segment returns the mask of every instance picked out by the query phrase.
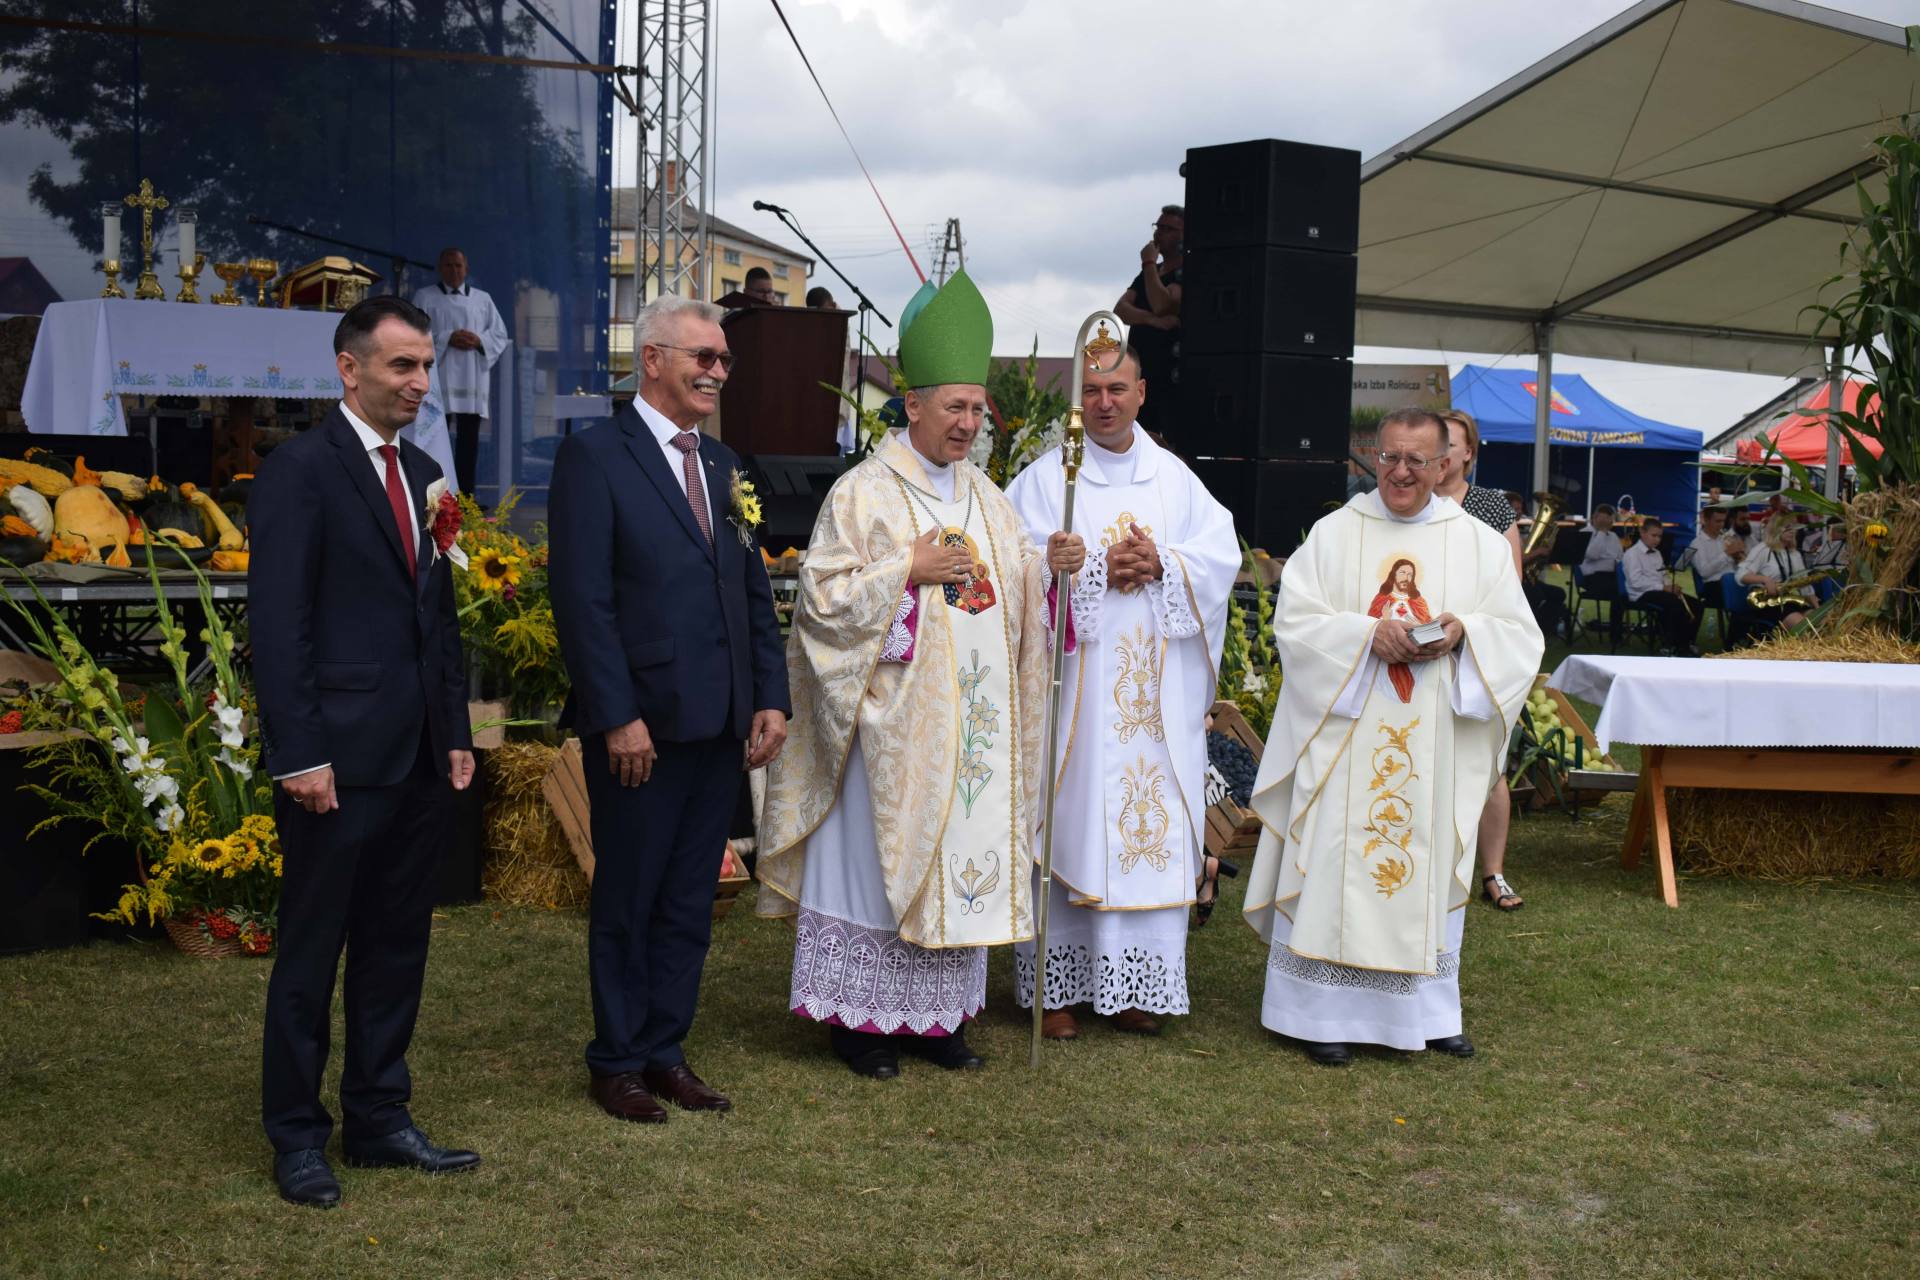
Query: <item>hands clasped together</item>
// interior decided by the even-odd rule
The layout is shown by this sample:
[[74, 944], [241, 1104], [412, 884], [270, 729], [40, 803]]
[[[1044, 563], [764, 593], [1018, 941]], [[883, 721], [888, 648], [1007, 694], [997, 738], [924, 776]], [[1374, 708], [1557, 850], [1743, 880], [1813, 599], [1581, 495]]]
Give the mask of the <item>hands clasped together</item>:
[[1450, 653], [1462, 643], [1465, 635], [1463, 624], [1451, 613], [1441, 613], [1434, 620], [1446, 630], [1446, 638], [1423, 647], [1412, 640], [1410, 633], [1416, 625], [1388, 617], [1381, 619], [1373, 631], [1372, 650], [1382, 660], [1391, 663], [1414, 663], [1430, 661]]
[[1110, 588], [1131, 592], [1163, 577], [1164, 567], [1156, 545], [1136, 524], [1130, 524], [1127, 538], [1106, 549], [1107, 581]]

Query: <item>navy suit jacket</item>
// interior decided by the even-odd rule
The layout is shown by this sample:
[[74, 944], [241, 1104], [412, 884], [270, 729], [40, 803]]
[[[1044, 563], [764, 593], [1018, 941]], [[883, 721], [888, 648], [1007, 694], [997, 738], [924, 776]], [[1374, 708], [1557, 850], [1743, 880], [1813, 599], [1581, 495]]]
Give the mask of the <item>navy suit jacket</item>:
[[384, 786], [404, 781], [417, 759], [423, 732], [429, 735], [436, 769], [446, 774], [449, 750], [472, 748], [464, 667], [449, 560], [434, 561], [424, 508], [426, 488], [443, 474], [429, 455], [403, 439], [398, 458], [414, 501], [420, 540], [416, 549], [417, 581], [404, 566], [402, 543], [387, 493], [357, 434], [337, 405], [322, 422], [273, 450], [260, 467], [247, 499], [251, 544], [248, 580], [252, 660], [267, 773], [279, 776], [331, 763], [338, 786]]
[[714, 539], [709, 544], [653, 433], [630, 403], [609, 421], [569, 436], [557, 452], [549, 496], [549, 581], [558, 633], [572, 688], [560, 723], [585, 736], [643, 719], [655, 741], [702, 741], [725, 733], [744, 740], [757, 710], [789, 711], [785, 658], [768, 579], [757, 543], [742, 543], [729, 521], [731, 478], [740, 462], [728, 447], [702, 434], [698, 448]]

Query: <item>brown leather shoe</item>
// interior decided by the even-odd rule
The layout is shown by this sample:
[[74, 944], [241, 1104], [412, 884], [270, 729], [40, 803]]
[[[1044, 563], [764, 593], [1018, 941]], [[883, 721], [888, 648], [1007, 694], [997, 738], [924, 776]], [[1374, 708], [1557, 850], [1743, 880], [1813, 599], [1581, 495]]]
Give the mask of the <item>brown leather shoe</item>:
[[1125, 1032], [1150, 1035], [1159, 1033], [1160, 1024], [1154, 1017], [1139, 1009], [1131, 1008], [1111, 1014], [1110, 1022], [1115, 1029]]
[[1071, 1011], [1063, 1008], [1046, 1012], [1042, 1019], [1041, 1030], [1044, 1038], [1056, 1040], [1069, 1040], [1077, 1038], [1079, 1031], [1077, 1023]]
[[647, 1088], [654, 1094], [686, 1110], [697, 1111], [728, 1111], [731, 1107], [730, 1100], [707, 1085], [684, 1063], [662, 1071], [648, 1071], [641, 1074]]
[[625, 1120], [642, 1123], [666, 1123], [669, 1114], [648, 1089], [640, 1072], [625, 1072], [614, 1074], [591, 1073], [589, 1092], [593, 1100], [612, 1116]]

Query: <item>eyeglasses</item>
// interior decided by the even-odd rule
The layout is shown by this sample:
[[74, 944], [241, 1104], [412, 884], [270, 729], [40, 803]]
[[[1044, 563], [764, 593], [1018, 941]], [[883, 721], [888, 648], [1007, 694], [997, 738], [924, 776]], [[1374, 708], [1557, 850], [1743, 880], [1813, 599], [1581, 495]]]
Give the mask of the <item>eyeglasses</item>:
[[689, 353], [698, 367], [704, 370], [709, 369], [717, 362], [723, 370], [730, 371], [735, 361], [735, 355], [729, 351], [717, 350], [709, 347], [693, 348], [672, 344], [648, 343], [643, 345]]
[[1417, 454], [1403, 454], [1391, 452], [1382, 452], [1377, 455], [1377, 461], [1383, 470], [1390, 471], [1404, 465], [1409, 471], [1418, 473], [1440, 463], [1442, 459], [1429, 459]]

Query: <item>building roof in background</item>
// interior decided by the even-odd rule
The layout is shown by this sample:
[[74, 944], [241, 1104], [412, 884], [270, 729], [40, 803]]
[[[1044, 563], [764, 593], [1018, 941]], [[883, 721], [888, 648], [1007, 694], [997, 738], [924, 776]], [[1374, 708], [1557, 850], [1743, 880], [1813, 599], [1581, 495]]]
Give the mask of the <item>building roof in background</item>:
[[48, 305], [62, 300], [60, 295], [37, 269], [28, 257], [0, 257], [0, 314], [42, 314]]
[[[710, 234], [736, 240], [785, 258], [807, 264], [810, 272], [816, 260], [806, 254], [754, 233], [710, 213], [707, 217]], [[615, 231], [632, 230], [635, 222], [638, 190], [632, 187], [615, 187], [613, 191], [613, 227]], [[645, 216], [652, 216], [653, 204], [650, 198], [645, 205]]]
[[1781, 422], [1784, 416], [1790, 414], [1803, 403], [1814, 387], [1824, 384], [1825, 379], [1800, 378], [1759, 407], [1745, 415], [1731, 426], [1708, 439], [1704, 447], [1707, 452], [1732, 452], [1740, 441], [1756, 438]]

